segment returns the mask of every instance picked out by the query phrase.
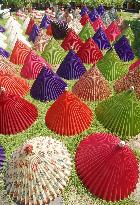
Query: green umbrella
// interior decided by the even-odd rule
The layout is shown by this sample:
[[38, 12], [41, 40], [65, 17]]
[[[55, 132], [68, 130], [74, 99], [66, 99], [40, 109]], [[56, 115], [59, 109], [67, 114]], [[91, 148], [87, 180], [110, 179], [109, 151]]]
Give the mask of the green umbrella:
[[93, 36], [95, 33], [93, 28], [91, 24], [89, 23], [91, 22], [87, 22], [85, 26], [84, 26], [79, 34], [80, 38], [84, 41], [86, 41], [90, 38], [93, 37]]
[[119, 58], [115, 51], [111, 50], [109, 51], [104, 55], [103, 59], [100, 60], [97, 64], [97, 66], [106, 79], [110, 81], [116, 80], [120, 78], [125, 74], [128, 72], [129, 65], [132, 64], [132, 60], [131, 62], [122, 62]]
[[42, 57], [45, 58], [45, 59], [49, 64], [56, 65], [61, 63], [65, 57], [67, 53], [67, 52], [64, 51], [64, 50], [57, 41], [53, 38], [52, 38], [46, 46], [44, 52], [42, 53]]
[[111, 131], [113, 133], [117, 134], [123, 138], [124, 139], [126, 139], [126, 136], [134, 136], [140, 133], [140, 104], [138, 100], [137, 100], [133, 89], [131, 89], [119, 94], [118, 94], [108, 99], [103, 101], [97, 106], [96, 111], [97, 119], [102, 123], [104, 127]]

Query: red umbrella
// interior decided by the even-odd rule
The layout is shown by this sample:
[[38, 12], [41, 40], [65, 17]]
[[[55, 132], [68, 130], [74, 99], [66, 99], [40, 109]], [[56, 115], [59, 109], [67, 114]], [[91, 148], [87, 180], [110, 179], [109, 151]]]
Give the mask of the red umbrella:
[[91, 20], [90, 19], [88, 14], [85, 14], [81, 17], [80, 22], [83, 27], [87, 22], [90, 22], [92, 24]]
[[76, 31], [74, 31], [71, 29], [70, 29], [67, 35], [61, 45], [63, 49], [68, 50], [72, 49], [78, 51], [82, 45], [83, 43], [79, 36], [74, 32]]
[[35, 21], [31, 18], [30, 20], [27, 28], [25, 34], [29, 35], [30, 34], [35, 23]]
[[25, 81], [27, 80], [25, 80], [20, 77], [13, 75], [1, 75], [0, 73], [0, 87], [6, 88], [4, 89], [10, 93], [14, 93], [12, 94], [18, 95], [22, 97], [27, 94], [27, 93], [30, 89], [29, 84]]
[[18, 96], [13, 94], [11, 94], [5, 91], [1, 87], [0, 96], [0, 134], [8, 135], [13, 134], [15, 134], [23, 131], [30, 127], [32, 124], [37, 118], [38, 114], [37, 109], [34, 105]]
[[17, 40], [13, 50], [12, 51], [11, 58], [10, 56], [10, 61], [15, 64], [22, 65], [24, 65], [25, 60], [31, 49], [25, 44], [21, 41], [19, 40]]
[[31, 50], [27, 57], [26, 56], [25, 62], [21, 70], [21, 76], [27, 79], [36, 79], [38, 75], [43, 67], [51, 68], [51, 66], [47, 63], [45, 59], [44, 59], [33, 51]]
[[78, 147], [75, 160], [76, 162], [76, 168], [78, 176], [80, 177], [84, 184], [89, 190], [92, 194], [105, 200], [110, 201], [118, 201], [125, 198], [129, 196], [131, 192], [133, 192], [135, 188], [138, 181], [138, 173], [139, 175], [138, 166], [138, 162], [134, 154], [129, 147], [116, 136], [111, 134], [103, 133], [95, 133], [87, 137], [82, 141]]
[[121, 30], [118, 25], [116, 21], [113, 21], [108, 27], [105, 31], [105, 32], [107, 36], [110, 41], [115, 41], [121, 34]]
[[103, 54], [102, 53], [96, 44], [93, 40], [92, 38], [91, 38], [87, 40], [81, 47], [77, 53], [78, 55], [81, 59], [83, 63], [90, 64], [96, 64], [99, 60], [103, 58]]
[[92, 21], [92, 25], [93, 27], [95, 32], [97, 32], [98, 31], [101, 26], [103, 30], [105, 30], [106, 28], [106, 27], [103, 22], [101, 18], [99, 16], [93, 23]]
[[66, 135], [71, 136], [69, 135], [74, 135], [78, 134], [82, 132], [90, 126], [93, 116], [92, 112], [88, 107], [87, 105], [83, 103], [80, 99], [70, 92], [66, 91], [64, 91], [64, 93], [58, 97], [58, 98], [52, 105], [49, 109], [46, 114], [46, 119], [45, 117], [47, 127], [58, 134], [62, 135]]

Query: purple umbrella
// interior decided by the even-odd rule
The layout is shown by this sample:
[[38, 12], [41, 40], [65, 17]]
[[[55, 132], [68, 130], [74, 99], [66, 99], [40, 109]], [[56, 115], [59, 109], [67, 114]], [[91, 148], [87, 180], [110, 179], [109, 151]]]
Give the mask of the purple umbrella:
[[98, 31], [94, 34], [93, 39], [101, 50], [112, 48], [111, 47], [110, 43], [103, 29], [100, 27]]
[[86, 69], [83, 64], [81, 60], [74, 51], [70, 50], [69, 52], [61, 64], [57, 71], [57, 74], [61, 77], [68, 80], [77, 79], [78, 79], [85, 73]]
[[5, 156], [5, 152], [3, 147], [2, 146], [1, 144], [0, 147], [0, 170], [1, 170], [6, 157]]
[[40, 29], [38, 25], [34, 24], [34, 25], [31, 32], [29, 36], [29, 41], [32, 41], [34, 43], [36, 39], [37, 35], [38, 36]]
[[30, 94], [34, 99], [42, 101], [49, 101], [57, 99], [64, 91], [67, 86], [67, 84], [56, 74], [51, 70], [45, 67], [43, 67], [40, 73], [37, 78], [34, 82], [31, 89]]
[[10, 55], [11, 54], [4, 49], [0, 47], [0, 55], [2, 55], [4, 57], [8, 58]]
[[83, 7], [82, 8], [80, 12], [81, 17], [82, 16], [86, 13], [89, 13], [89, 9], [85, 6]]
[[130, 45], [128, 40], [125, 35], [121, 37], [114, 45], [115, 50], [121, 60], [124, 61], [124, 62], [133, 60], [135, 56], [134, 55], [133, 51]]
[[0, 25], [0, 31], [1, 33], [5, 32], [5, 28]]
[[47, 28], [51, 23], [51, 21], [50, 17], [45, 14], [43, 18], [42, 19], [40, 26], [40, 28], [47, 29]]
[[92, 22], [94, 22], [99, 16], [99, 15], [96, 9], [94, 8], [89, 14], [89, 16]]
[[101, 16], [104, 14], [105, 10], [104, 6], [103, 5], [99, 5], [97, 9], [98, 14]]

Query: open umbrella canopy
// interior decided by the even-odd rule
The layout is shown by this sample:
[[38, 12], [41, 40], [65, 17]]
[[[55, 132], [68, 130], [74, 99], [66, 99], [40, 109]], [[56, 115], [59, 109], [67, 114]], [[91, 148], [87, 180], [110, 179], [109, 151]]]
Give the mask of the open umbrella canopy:
[[57, 99], [64, 91], [67, 86], [67, 84], [56, 74], [51, 70], [46, 67], [43, 67], [40, 73], [37, 78], [34, 82], [31, 88], [31, 89], [30, 93], [33, 98], [37, 100], [44, 101], [49, 101]]
[[47, 66], [47, 68], [51, 68], [51, 66], [47, 63], [45, 59], [44, 59], [36, 53], [35, 52], [31, 50], [27, 57], [26, 56], [25, 62], [22, 68], [20, 73], [22, 77], [26, 78], [27, 79], [36, 79], [41, 70], [44, 66]]
[[95, 8], [89, 13], [90, 20], [93, 22], [99, 17], [99, 14]]
[[88, 136], [81, 141], [77, 149], [75, 160], [76, 162], [76, 167], [77, 173], [83, 183], [88, 189], [92, 194], [103, 199], [103, 200], [115, 202], [123, 199], [128, 197], [134, 190], [138, 181], [138, 176], [139, 172], [138, 167], [138, 161], [131, 149], [122, 141], [116, 136], [111, 134], [103, 133], [96, 133]]
[[103, 5], [99, 5], [97, 9], [98, 14], [101, 16], [105, 13], [105, 9]]
[[102, 20], [105, 26], [108, 27], [112, 22], [109, 15], [107, 11], [105, 12], [104, 13], [101, 17]]
[[17, 95], [8, 93], [4, 88], [1, 88], [0, 93], [0, 134], [6, 135], [15, 134], [23, 131], [30, 127], [35, 120], [36, 120], [38, 115], [37, 108], [32, 104], [26, 100], [22, 98]]
[[22, 65], [24, 65], [25, 61], [25, 60], [31, 49], [24, 43], [22, 41], [18, 40], [17, 40], [13, 50], [12, 51], [10, 58], [10, 61], [15, 64]]
[[106, 27], [103, 22], [101, 18], [102, 17], [98, 17], [92, 24], [93, 27], [95, 32], [97, 32], [100, 27], [104, 30], [106, 29]]
[[17, 203], [22, 204], [37, 204], [39, 205], [48, 204], [59, 196], [63, 191], [69, 179], [71, 172], [71, 168], [72, 164], [71, 162], [70, 155], [67, 149], [63, 143], [51, 137], [37, 137], [30, 140], [26, 142], [14, 152], [10, 160], [9, 159], [5, 178], [7, 191], [10, 195]]
[[118, 25], [116, 21], [113, 21], [108, 27], [105, 31], [107, 36], [110, 41], [115, 41], [121, 34], [121, 30]]
[[108, 81], [106, 80], [105, 79], [100, 72], [96, 67], [94, 67], [92, 68], [83, 74], [79, 80], [79, 81], [76, 82], [72, 89], [72, 92], [77, 96], [83, 100], [92, 101], [102, 100], [108, 98], [111, 94], [111, 90]]
[[83, 6], [81, 9], [80, 14], [82, 16], [87, 13], [88, 15], [89, 11], [89, 10], [87, 6]]
[[36, 38], [38, 35], [40, 31], [40, 27], [36, 24], [35, 23], [30, 33], [29, 37], [29, 41], [32, 41], [34, 43], [36, 39]]
[[83, 26], [88, 22], [92, 23], [90, 19], [88, 14], [86, 14], [88, 13], [84, 14], [80, 20], [81, 25]]
[[30, 35], [30, 34], [35, 23], [34, 19], [31, 18], [25, 33], [26, 35]]
[[86, 69], [81, 60], [73, 50], [70, 50], [69, 52], [63, 61], [60, 65], [57, 71], [57, 74], [61, 77], [68, 80], [77, 79], [78, 79], [85, 73]]
[[65, 57], [67, 53], [65, 51], [60, 45], [53, 37], [46, 46], [44, 52], [42, 53], [42, 57], [50, 64], [55, 65], [60, 64]]
[[103, 58], [103, 54], [102, 53], [96, 44], [93, 40], [92, 38], [91, 38], [87, 40], [81, 47], [77, 53], [77, 54], [81, 59], [83, 63], [90, 64], [95, 64], [100, 60]]
[[140, 113], [140, 106], [139, 102], [136, 98], [134, 91], [132, 86], [132, 88], [122, 93], [116, 95], [104, 101], [99, 104], [98, 105], [96, 109], [96, 115], [99, 122], [103, 124], [103, 126], [109, 130], [113, 133], [119, 134], [122, 138], [126, 138], [127, 136], [131, 137], [135, 136], [140, 133], [140, 117], [139, 119]]
[[82, 45], [83, 43], [79, 36], [76, 34], [74, 30], [70, 29], [68, 33], [67, 34], [67, 35], [63, 41], [61, 45], [63, 49], [64, 48], [67, 52], [67, 50], [71, 50], [72, 49], [78, 51]]
[[46, 118], [45, 119], [47, 127], [54, 132], [61, 135], [65, 135], [70, 136], [74, 135], [79, 134], [88, 128], [91, 124], [91, 122], [93, 118], [93, 114], [89, 107], [85, 104], [77, 97], [72, 93], [67, 91], [66, 90], [63, 94], [58, 97], [58, 98], [52, 105], [49, 109], [46, 114]]
[[7, 74], [3, 75], [4, 74], [0, 74], [0, 87], [3, 87], [7, 92], [12, 94], [12, 93], [16, 95], [19, 95], [21, 97], [25, 96], [28, 92], [30, 88], [28, 83], [27, 83], [25, 79], [22, 78], [15, 75], [11, 75]]
[[2, 169], [3, 165], [4, 162], [6, 158], [5, 153], [5, 151], [2, 145], [0, 143], [0, 171]]
[[45, 14], [43, 18], [42, 19], [41, 23], [40, 24], [40, 28], [47, 29], [47, 28], [51, 23], [52, 22], [50, 18], [50, 17]]
[[90, 22], [88, 22], [84, 25], [86, 26], [83, 26], [82, 30], [80, 31], [79, 36], [83, 41], [87, 41], [90, 37], [91, 39], [95, 33], [93, 28]]

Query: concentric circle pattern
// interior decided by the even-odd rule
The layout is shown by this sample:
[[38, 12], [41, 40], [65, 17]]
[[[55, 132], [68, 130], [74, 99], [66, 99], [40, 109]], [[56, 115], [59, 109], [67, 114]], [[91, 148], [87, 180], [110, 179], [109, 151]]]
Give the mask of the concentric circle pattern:
[[16, 95], [19, 95], [21, 97], [25, 96], [29, 90], [30, 89], [29, 84], [25, 81], [27, 80], [22, 79], [22, 78], [15, 75], [11, 75], [5, 74], [7, 75], [1, 75], [0, 73], [0, 87], [6, 88], [5, 89], [6, 91], [12, 94], [12, 93]]
[[70, 155], [67, 149], [63, 143], [51, 137], [37, 137], [28, 141], [22, 146], [13, 154], [11, 159], [9, 160], [7, 169], [5, 177], [7, 191], [14, 200], [18, 203], [23, 204], [34, 205], [36, 204], [41, 205], [48, 204], [60, 195], [64, 189], [69, 179], [71, 172], [71, 162]]
[[96, 67], [94, 67], [88, 71], [82, 76], [81, 77], [78, 82], [77, 81], [73, 87], [72, 92], [77, 96], [83, 100], [92, 101], [102, 100], [108, 98], [111, 94], [111, 90], [109, 86], [109, 84], [104, 78], [100, 72]]
[[48, 63], [54, 65], [60, 64], [65, 57], [67, 53], [64, 50], [55, 39], [51, 39], [48, 44], [45, 48], [44, 52], [42, 53], [42, 57], [45, 58]]
[[41, 71], [37, 78], [34, 82], [31, 89], [30, 93], [33, 98], [37, 100], [44, 101], [49, 101], [57, 99], [64, 91], [67, 86], [67, 85], [57, 74], [53, 73], [53, 71], [45, 67], [44, 66]]
[[31, 49], [25, 44], [21, 41], [19, 40], [17, 40], [13, 50], [12, 51], [11, 58], [10, 56], [10, 61], [15, 64], [22, 65], [24, 65], [25, 61], [25, 60]]
[[2, 91], [0, 95], [0, 134], [8, 135], [13, 134], [15, 134], [23, 131], [30, 127], [32, 124], [36, 119], [38, 115], [38, 113], [36, 107], [32, 104], [16, 95], [7, 93], [8, 92]]
[[7, 59], [1, 56], [0, 57], [0, 74], [16, 74], [17, 70], [16, 72], [16, 66]]
[[21, 70], [21, 76], [27, 79], [36, 79], [40, 72], [43, 67], [46, 66], [47, 68], [51, 68], [51, 66], [47, 63], [45, 59], [44, 59], [33, 51], [31, 51], [26, 58], [25, 62]]
[[95, 42], [91, 39], [87, 40], [79, 50], [77, 53], [78, 55], [81, 59], [83, 63], [90, 64], [95, 64], [100, 60], [103, 58], [103, 54], [102, 53], [99, 49]]
[[127, 145], [121, 147], [121, 143], [119, 138], [111, 134], [103, 133], [95, 133], [85, 138], [78, 146], [75, 159], [76, 163], [76, 167], [77, 173], [80, 178], [84, 184], [92, 194], [105, 200], [114, 202], [128, 197], [134, 190], [138, 181], [138, 162], [134, 154], [131, 150]]
[[67, 55], [61, 64], [57, 71], [57, 74], [61, 77], [68, 80], [77, 79], [78, 79], [85, 73], [86, 69], [83, 64], [81, 60], [74, 51], [71, 50]]
[[92, 38], [95, 33], [93, 28], [91, 24], [89, 23], [91, 22], [87, 22], [83, 28], [82, 29], [80, 33], [79, 34], [80, 38], [84, 41], [86, 41], [90, 38]]
[[73, 94], [70, 92], [65, 91], [52, 105], [49, 109], [46, 114], [46, 119], [45, 117], [47, 127], [51, 130], [58, 134], [70, 136], [78, 134], [82, 132], [87, 129], [90, 125], [93, 117], [92, 111], [88, 108], [86, 104], [85, 104], [78, 98]]
[[84, 43], [82, 41], [79, 37], [76, 33], [74, 33], [76, 32], [71, 29], [68, 33], [61, 45], [63, 49], [68, 50], [72, 49], [78, 51], [82, 45]]
[[1, 144], [0, 145], [0, 171], [2, 169], [3, 165], [4, 162], [6, 158], [5, 153], [5, 151]]
[[128, 136], [135, 136], [140, 133], [140, 117], [139, 119], [140, 113], [140, 105], [138, 100], [137, 100], [135, 95], [133, 91], [128, 90], [128, 91], [116, 95], [102, 102], [97, 106], [96, 111], [97, 119], [98, 119], [100, 123], [102, 123], [104, 127], [111, 131], [113, 133], [115, 133], [119, 135], [123, 138], [125, 138]]

